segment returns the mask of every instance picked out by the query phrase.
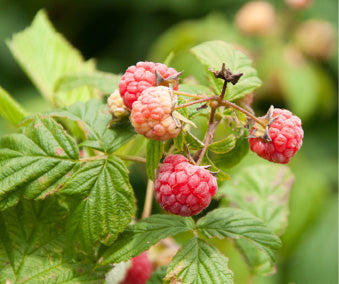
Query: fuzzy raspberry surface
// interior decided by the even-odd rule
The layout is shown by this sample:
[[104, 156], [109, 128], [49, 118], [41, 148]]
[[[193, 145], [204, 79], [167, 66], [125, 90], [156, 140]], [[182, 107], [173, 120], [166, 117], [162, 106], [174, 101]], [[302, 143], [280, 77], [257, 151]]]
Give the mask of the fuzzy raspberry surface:
[[136, 102], [134, 102], [130, 120], [137, 133], [141, 134], [150, 139], [161, 141], [165, 141], [177, 137], [181, 129], [175, 122], [172, 116], [172, 108], [173, 104], [171, 94], [169, 88], [162, 86], [152, 87], [145, 89]]
[[[170, 68], [165, 65], [161, 63], [145, 62], [138, 62], [137, 64], [129, 67], [128, 68], [122, 77], [119, 83], [119, 88], [120, 94], [123, 99], [125, 105], [130, 109], [132, 109], [132, 105], [138, 98], [145, 89], [155, 86], [156, 84], [155, 69], [165, 79], [171, 76], [176, 74], [177, 72], [174, 68]], [[179, 86], [174, 86], [174, 89], [177, 90]]]
[[125, 279], [119, 284], [145, 284], [147, 281], [151, 276], [153, 267], [152, 268], [152, 264], [149, 259], [146, 252], [142, 252], [139, 256], [133, 257], [131, 261], [132, 262], [131, 266], [127, 272]]
[[182, 155], [170, 155], [164, 159], [163, 163], [159, 169], [158, 176], [155, 182], [155, 196], [156, 200], [163, 209], [174, 214], [184, 216], [190, 216], [198, 214], [210, 204], [212, 196], [217, 192], [217, 182], [215, 177], [207, 170], [200, 166], [196, 166], [189, 163], [187, 159]]
[[269, 142], [261, 138], [250, 138], [249, 141], [250, 149], [261, 157], [272, 162], [284, 164], [289, 162], [291, 158], [295, 155], [302, 145], [302, 141], [304, 133], [301, 125], [301, 121], [298, 117], [294, 115], [289, 111], [284, 109], [280, 109], [276, 108], [273, 112], [273, 117], [279, 116], [269, 127], [269, 134], [272, 140], [273, 141]]

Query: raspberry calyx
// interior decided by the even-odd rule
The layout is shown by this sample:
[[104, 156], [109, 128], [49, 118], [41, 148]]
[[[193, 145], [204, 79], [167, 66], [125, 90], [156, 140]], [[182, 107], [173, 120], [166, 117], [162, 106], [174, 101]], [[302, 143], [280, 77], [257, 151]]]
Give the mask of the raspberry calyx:
[[188, 162], [187, 158], [182, 155], [170, 155], [164, 159], [163, 163], [159, 169], [158, 176], [155, 182], [155, 196], [156, 200], [163, 209], [176, 215], [186, 216], [185, 217], [198, 214], [210, 204], [212, 196], [216, 193], [218, 187], [216, 179], [209, 171], [202, 166], [197, 166]]

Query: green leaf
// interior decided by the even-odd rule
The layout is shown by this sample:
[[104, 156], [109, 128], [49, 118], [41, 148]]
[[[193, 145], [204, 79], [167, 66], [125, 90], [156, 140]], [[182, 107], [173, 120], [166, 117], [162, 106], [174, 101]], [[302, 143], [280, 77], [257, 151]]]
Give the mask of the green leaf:
[[114, 92], [118, 87], [121, 76], [109, 73], [102, 72], [96, 71], [97, 72], [84, 73], [80, 73], [68, 74], [63, 76], [56, 82], [55, 87], [55, 92], [62, 91], [70, 91], [76, 88], [88, 85], [95, 88], [100, 90], [102, 93], [107, 94]]
[[250, 240], [255, 244], [257, 248], [264, 251], [269, 257], [272, 263], [274, 260], [274, 251], [280, 248], [281, 244], [280, 239], [274, 234], [269, 229], [263, 222], [246, 211], [235, 208], [220, 208], [212, 211], [198, 221], [197, 226], [198, 231], [208, 238], [217, 237], [221, 239], [227, 237], [238, 239], [243, 238]]
[[140, 254], [142, 252], [148, 249], [153, 245], [162, 239], [180, 233], [188, 231], [193, 229], [194, 223], [192, 219], [173, 215], [153, 215], [135, 224], [130, 225], [125, 229], [116, 242], [104, 252], [102, 264], [114, 263], [118, 263], [129, 259]]
[[190, 149], [199, 150], [201, 150], [202, 149], [204, 145], [202, 141], [201, 141], [191, 133], [187, 130], [183, 130], [184, 132], [184, 136], [186, 143], [187, 144], [188, 144]]
[[232, 134], [230, 135], [224, 139], [221, 140], [213, 143], [208, 146], [208, 149], [213, 152], [215, 153], [222, 154], [228, 153], [230, 151], [235, 147], [237, 141], [234, 135]]
[[174, 144], [177, 150], [181, 152], [184, 150], [184, 138], [183, 131], [184, 130], [180, 131], [177, 137], [173, 139]]
[[230, 151], [224, 154], [215, 154], [212, 159], [217, 167], [220, 168], [224, 170], [231, 168], [240, 162], [247, 154], [249, 150], [249, 145], [247, 137], [248, 135], [248, 130], [246, 129], [241, 137], [237, 139], [235, 147]]
[[18, 124], [27, 114], [25, 110], [1, 87], [0, 88], [0, 115], [1, 115], [14, 125], [17, 126]]
[[86, 87], [79, 88], [75, 90], [67, 92], [54, 92], [54, 86], [59, 77], [70, 73], [91, 71], [95, 70], [92, 62], [85, 62], [80, 53], [69, 44], [65, 38], [56, 31], [50, 22], [45, 12], [42, 10], [38, 12], [31, 25], [23, 31], [16, 34], [7, 43], [13, 55], [29, 77], [43, 95], [48, 100], [59, 106], [69, 105], [77, 101], [85, 101], [93, 97], [94, 93], [92, 88]]
[[95, 269], [95, 263], [77, 263], [76, 261], [67, 259], [63, 257], [63, 248], [65, 240], [63, 232], [63, 221], [67, 211], [51, 198], [46, 200], [33, 202], [27, 201], [20, 202], [17, 206], [4, 211], [0, 212], [0, 283], [25, 283], [29, 284], [42, 283], [102, 283], [104, 280], [104, 272], [106, 268]]
[[287, 226], [289, 193], [294, 181], [294, 176], [289, 168], [283, 165], [268, 164], [259, 164], [244, 168], [239, 172], [233, 176], [231, 181], [226, 185], [219, 188], [218, 193], [224, 195], [230, 201], [232, 205], [251, 212], [253, 215], [258, 217], [274, 232], [279, 235], [283, 234]]
[[99, 100], [94, 99], [84, 103], [82, 102], [78, 102], [67, 108], [47, 113], [50, 115], [56, 117], [61, 117], [75, 121], [84, 129], [87, 139], [82, 145], [110, 154], [129, 141], [135, 134], [134, 130], [128, 119], [117, 122], [110, 128], [109, 127], [112, 117], [109, 113], [106, 105]]
[[307, 62], [302, 63], [288, 62], [291, 60], [284, 60], [281, 65], [282, 71], [276, 73], [281, 82], [281, 86], [283, 93], [286, 97], [287, 102], [291, 109], [291, 111], [297, 114], [303, 119], [310, 119], [313, 114], [317, 112], [319, 102], [323, 95], [321, 91], [321, 83], [315, 66]]
[[88, 162], [69, 179], [59, 193], [62, 196], [79, 198], [81, 200], [70, 214], [67, 224], [68, 243], [79, 243], [88, 250], [92, 249], [98, 241], [110, 245], [130, 222], [134, 213], [134, 200], [133, 191], [128, 178], [128, 170], [120, 159], [110, 155], [107, 159], [102, 159]]
[[274, 275], [272, 274], [276, 273], [276, 269], [273, 263], [271, 263], [269, 258], [267, 254], [263, 251], [257, 248], [254, 243], [248, 240], [244, 239], [236, 239], [235, 242], [237, 247], [242, 253], [242, 254], [246, 261], [252, 274], [256, 275], [267, 276]]
[[79, 167], [79, 152], [75, 142], [53, 119], [49, 118], [36, 117], [35, 119], [27, 123], [26, 127], [22, 129], [22, 133], [5, 136], [0, 140], [0, 211], [14, 205], [23, 197], [26, 199], [42, 199], [58, 191], [69, 176], [73, 174]]
[[145, 283], [148, 284], [163, 284], [163, 280], [166, 274], [167, 268], [167, 266], [163, 266], [157, 269], [157, 270], [153, 272], [151, 278]]
[[212, 160], [209, 158], [208, 154], [205, 154], [203, 159], [203, 163], [204, 165], [208, 165], [210, 166], [209, 171], [217, 173], [218, 182], [219, 181], [226, 181], [231, 179], [231, 176], [222, 170], [216, 167]]
[[149, 178], [153, 181], [154, 181], [154, 175], [155, 169], [157, 169], [159, 165], [159, 163], [162, 157], [164, 149], [164, 145], [162, 141], [157, 141], [149, 139], [147, 143], [146, 156], [146, 171]]
[[[222, 63], [225, 63], [226, 67], [230, 69], [232, 73], [244, 73], [236, 85], [228, 84], [226, 91], [225, 98], [230, 101], [233, 101], [242, 97], [248, 94], [261, 85], [261, 80], [258, 78], [256, 70], [252, 66], [252, 62], [246, 55], [227, 43], [219, 40], [214, 41], [209, 41], [196, 46], [191, 49], [193, 53], [206, 68], [211, 68], [216, 71], [221, 69]], [[213, 72], [208, 71], [208, 77], [213, 88], [216, 94], [220, 94], [221, 92], [224, 81], [220, 79], [216, 79], [212, 73]]]
[[203, 284], [207, 283], [216, 284], [233, 284], [233, 273], [228, 267], [228, 259], [215, 248], [215, 247], [208, 244], [202, 240], [195, 237], [185, 243], [182, 249], [174, 257], [171, 263], [169, 264], [166, 276], [164, 279], [164, 283], [168, 284], [172, 283]]

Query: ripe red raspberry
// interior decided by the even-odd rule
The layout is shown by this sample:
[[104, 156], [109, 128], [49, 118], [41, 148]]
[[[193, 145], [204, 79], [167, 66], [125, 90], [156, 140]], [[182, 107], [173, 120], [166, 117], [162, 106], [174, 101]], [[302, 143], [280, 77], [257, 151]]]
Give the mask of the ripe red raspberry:
[[[268, 126], [269, 135], [272, 141], [268, 141], [262, 138], [250, 138], [249, 141], [250, 149], [261, 157], [267, 160], [277, 163], [288, 163], [290, 160], [300, 148], [302, 145], [303, 134], [303, 130], [301, 126], [301, 120], [297, 116], [293, 115], [290, 111], [282, 109], [273, 109], [272, 117], [278, 117]], [[254, 130], [252, 127], [251, 134]]]
[[152, 87], [145, 89], [136, 102], [134, 102], [130, 120], [137, 133], [141, 134], [150, 139], [161, 141], [165, 141], [177, 137], [180, 131], [180, 123], [176, 122], [172, 116], [172, 108], [173, 104], [172, 100], [172, 96], [169, 88], [162, 86]]
[[152, 268], [153, 270], [152, 264], [149, 259], [146, 252], [142, 252], [139, 256], [134, 257], [131, 261], [132, 262], [131, 266], [128, 270], [124, 280], [119, 284], [145, 284], [150, 277], [152, 273]]
[[[130, 109], [132, 108], [132, 105], [138, 98], [144, 90], [150, 87], [156, 86], [156, 82], [155, 71], [156, 71], [165, 79], [178, 73], [175, 69], [167, 67], [167, 66], [161, 63], [145, 62], [139, 62], [134, 66], [130, 66], [122, 77], [119, 84], [119, 90], [122, 97], [125, 105]], [[171, 86], [176, 90], [178, 89], [178, 86]]]
[[209, 205], [212, 197], [217, 192], [217, 182], [215, 177], [207, 170], [200, 166], [196, 166], [189, 163], [185, 157], [181, 155], [170, 155], [164, 159], [163, 163], [160, 167], [157, 179], [155, 183], [155, 197], [157, 201], [163, 209], [174, 214], [184, 216], [191, 216], [199, 213]]

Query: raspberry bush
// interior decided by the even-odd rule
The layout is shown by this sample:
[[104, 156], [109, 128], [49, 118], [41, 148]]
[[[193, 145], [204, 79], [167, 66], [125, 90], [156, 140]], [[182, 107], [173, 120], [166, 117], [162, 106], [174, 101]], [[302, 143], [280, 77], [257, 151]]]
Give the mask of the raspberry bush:
[[[233, 283], [233, 273], [229, 267], [233, 260], [224, 255], [216, 244], [215, 237], [226, 246], [232, 245], [227, 240], [231, 238], [246, 260], [252, 275], [268, 275], [274, 273], [275, 253], [281, 246], [280, 236], [286, 227], [288, 193], [293, 182], [293, 175], [286, 165], [302, 146], [303, 132], [300, 119], [289, 111], [271, 107], [266, 116], [257, 117], [251, 108], [249, 96], [261, 84], [250, 58], [224, 41], [209, 41], [193, 47], [191, 51], [205, 68], [203, 75], [209, 80], [192, 84], [184, 79], [191, 76], [160, 63], [139, 62], [129, 68], [122, 76], [97, 71], [95, 67], [82, 59], [79, 55], [52, 26], [44, 12], [39, 12], [29, 28], [15, 35], [8, 43], [12, 53], [44, 96], [55, 107], [47, 112], [29, 114], [2, 89], [0, 99], [5, 108], [1, 108], [1, 114], [18, 127], [18, 132], [1, 137], [0, 143], [0, 283], [104, 283], [208, 283]], [[128, 167], [132, 163], [142, 163], [148, 178], [147, 187], [141, 194], [145, 196], [144, 205], [135, 197], [141, 193], [132, 187]], [[240, 163], [250, 149], [263, 159], [253, 154], [254, 164], [231, 176], [228, 169]], [[46, 54], [40, 50], [47, 43], [53, 51], [38, 65], [28, 65], [32, 58], [38, 60]], [[152, 266], [165, 255], [170, 256], [163, 267]], [[143, 208], [141, 219], [136, 213], [136, 207]], [[146, 257], [145, 251], [149, 251], [150, 261]], [[41, 43], [31, 40], [40, 37]], [[176, 242], [174, 253], [170, 252]]]

